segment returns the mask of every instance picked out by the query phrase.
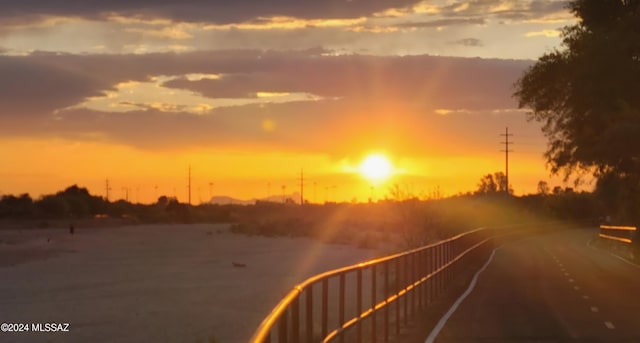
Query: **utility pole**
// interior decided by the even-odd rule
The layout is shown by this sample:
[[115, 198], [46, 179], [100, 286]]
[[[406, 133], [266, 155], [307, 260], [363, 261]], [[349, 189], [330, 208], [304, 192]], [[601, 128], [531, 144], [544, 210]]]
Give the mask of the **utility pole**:
[[122, 187], [122, 190], [124, 194], [125, 201], [128, 202], [129, 200], [129, 188], [127, 187]]
[[304, 190], [304, 178], [303, 169], [301, 169], [300, 178], [300, 192], [301, 192], [300, 196], [301, 206], [305, 205], [304, 204], [304, 196], [303, 198]]
[[286, 186], [284, 185], [281, 186], [282, 190], [282, 202], [284, 205], [285, 201], [285, 194]]
[[214, 183], [213, 182], [209, 182], [210, 199], [209, 201], [211, 201], [213, 199], [212, 192]]
[[508, 197], [509, 193], [509, 152], [513, 152], [513, 150], [510, 150], [509, 147], [510, 144], [514, 144], [513, 142], [509, 140], [509, 136], [510, 137], [514, 135], [509, 133], [508, 127], [505, 128], [505, 133], [499, 135], [505, 138], [504, 142], [500, 142], [500, 144], [504, 144], [505, 145], [505, 149], [500, 151], [505, 153], [505, 181], [506, 183], [505, 188], [505, 192]]
[[109, 192], [111, 189], [109, 183], [109, 179], [106, 179], [106, 201], [109, 202]]
[[188, 204], [191, 205], [191, 167], [189, 164], [188, 173]]

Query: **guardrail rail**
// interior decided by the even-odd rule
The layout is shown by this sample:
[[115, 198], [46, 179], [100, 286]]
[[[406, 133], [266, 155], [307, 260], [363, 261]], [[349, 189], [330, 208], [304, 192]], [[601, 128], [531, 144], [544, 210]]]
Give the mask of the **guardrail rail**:
[[633, 242], [635, 238], [637, 228], [633, 226], [622, 226], [604, 225], [600, 225], [600, 230], [599, 237], [602, 239], [615, 241], [629, 244]]
[[493, 248], [493, 240], [498, 234], [498, 228], [479, 228], [436, 243], [405, 252], [326, 272], [312, 277], [299, 284], [284, 297], [263, 321], [251, 340], [252, 343], [347, 342], [389, 342], [390, 338], [400, 335], [401, 331], [416, 314], [434, 301], [447, 287], [462, 268], [466, 268], [465, 261], [484, 260]]

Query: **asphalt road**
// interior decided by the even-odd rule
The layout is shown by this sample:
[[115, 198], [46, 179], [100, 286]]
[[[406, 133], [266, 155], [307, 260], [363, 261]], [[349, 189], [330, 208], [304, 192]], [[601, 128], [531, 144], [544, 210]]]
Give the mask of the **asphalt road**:
[[463, 300], [435, 338], [435, 342], [553, 342], [576, 341], [599, 342], [640, 342], [640, 267], [625, 262], [602, 250], [595, 248], [591, 241], [598, 234], [596, 229], [562, 231], [552, 234], [540, 235], [506, 244], [497, 250], [488, 266], [479, 276], [472, 292]]

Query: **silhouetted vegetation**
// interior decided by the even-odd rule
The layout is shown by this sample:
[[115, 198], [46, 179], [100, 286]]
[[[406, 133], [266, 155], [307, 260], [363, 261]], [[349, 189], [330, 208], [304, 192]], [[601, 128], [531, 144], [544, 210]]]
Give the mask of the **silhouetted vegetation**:
[[[478, 185], [478, 189], [476, 190], [476, 194], [481, 195], [486, 195], [490, 194], [501, 193], [505, 194], [507, 189], [507, 178], [505, 174], [501, 172], [496, 172], [493, 174], [488, 174], [482, 177]], [[512, 185], [509, 185], [508, 188], [509, 194], [513, 193]]]
[[619, 222], [637, 224], [640, 218], [640, 145], [637, 140], [640, 135], [640, 98], [637, 93], [640, 88], [640, 0], [609, 1], [572, 0], [568, 6], [578, 19], [578, 23], [564, 28], [562, 32], [563, 43], [561, 48], [545, 54], [524, 75], [516, 84], [517, 90], [515, 94], [521, 108], [532, 109], [527, 118], [543, 123], [543, 131], [549, 142], [546, 157], [553, 173], [563, 173], [567, 179], [571, 176], [577, 176], [577, 182], [582, 176], [590, 174], [597, 178], [596, 194], [603, 207]]
[[354, 242], [364, 247], [374, 246], [386, 243], [403, 249], [416, 247], [448, 237], [474, 228], [504, 226], [546, 222], [554, 220], [564, 220], [591, 226], [598, 225], [598, 218], [603, 213], [599, 203], [591, 192], [574, 192], [570, 187], [548, 194], [533, 194], [519, 197], [506, 195], [498, 192], [466, 195], [434, 200], [421, 200], [414, 198], [399, 200], [389, 200], [366, 204], [350, 203], [300, 206], [271, 203], [259, 203], [254, 206], [247, 206], [241, 210], [232, 231], [252, 235], [279, 236], [308, 236], [336, 243]]
[[[259, 201], [252, 205], [223, 205], [205, 204], [194, 206], [179, 202], [174, 198], [162, 196], [153, 204], [135, 204], [122, 200], [110, 202], [75, 185], [53, 195], [45, 195], [34, 201], [28, 194], [17, 196], [6, 195], [0, 201], [0, 219], [64, 220], [69, 221], [92, 218], [125, 218], [127, 223], [233, 223], [232, 231], [249, 235], [301, 237], [309, 237], [333, 243], [350, 243], [365, 248], [375, 247], [384, 244], [403, 249], [415, 247], [439, 240], [474, 228], [486, 226], [501, 226], [556, 219], [593, 222], [598, 215], [603, 215], [604, 208], [592, 193], [578, 193], [569, 188], [518, 197], [511, 195], [507, 196], [500, 187], [495, 188], [481, 184], [483, 191], [442, 199], [420, 200], [396, 185], [389, 190], [390, 199], [372, 203], [329, 203], [324, 205], [283, 203]], [[481, 180], [488, 181], [490, 177], [486, 176]]]
[[150, 223], [180, 223], [203, 222], [231, 222], [231, 213], [235, 206], [227, 205], [207, 205], [191, 206], [179, 202], [174, 198], [161, 196], [155, 204], [134, 204], [124, 200], [110, 202], [99, 196], [91, 195], [87, 189], [73, 185], [62, 191], [55, 194], [45, 195], [34, 201], [27, 193], [19, 196], [5, 195], [0, 200], [0, 219], [71, 220], [108, 217], [115, 218], [128, 218], [131, 222]]

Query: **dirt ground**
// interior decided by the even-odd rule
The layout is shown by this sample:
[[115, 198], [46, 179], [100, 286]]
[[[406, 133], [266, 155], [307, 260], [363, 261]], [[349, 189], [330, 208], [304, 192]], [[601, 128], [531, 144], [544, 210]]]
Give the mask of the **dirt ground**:
[[194, 225], [148, 225], [107, 228], [77, 228], [74, 235], [70, 235], [67, 227], [40, 229], [0, 229], [0, 323], [69, 323], [69, 332], [45, 332], [0, 333], [0, 342], [210, 342], [225, 343], [246, 342], [273, 307], [295, 284], [314, 274], [376, 257], [377, 252], [344, 245], [332, 245], [301, 238], [280, 238], [250, 237], [230, 233], [227, 225], [198, 224]]

